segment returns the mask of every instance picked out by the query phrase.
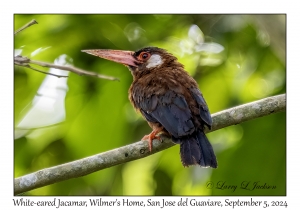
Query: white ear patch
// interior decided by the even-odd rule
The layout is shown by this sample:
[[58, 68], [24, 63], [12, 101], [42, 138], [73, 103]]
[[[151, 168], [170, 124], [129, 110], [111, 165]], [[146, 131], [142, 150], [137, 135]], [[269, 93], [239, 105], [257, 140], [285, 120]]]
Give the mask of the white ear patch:
[[163, 61], [160, 55], [154, 54], [149, 58], [150, 59], [146, 62], [149, 64], [145, 67], [150, 68], [155, 67], [160, 65], [164, 62]]

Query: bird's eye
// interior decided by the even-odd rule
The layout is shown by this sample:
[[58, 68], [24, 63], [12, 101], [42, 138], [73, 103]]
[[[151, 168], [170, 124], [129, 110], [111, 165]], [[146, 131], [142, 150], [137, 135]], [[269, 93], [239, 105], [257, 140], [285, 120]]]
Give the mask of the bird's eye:
[[144, 60], [142, 61], [149, 59], [150, 55], [150, 53], [146, 52], [142, 52], [139, 56], [139, 60]]

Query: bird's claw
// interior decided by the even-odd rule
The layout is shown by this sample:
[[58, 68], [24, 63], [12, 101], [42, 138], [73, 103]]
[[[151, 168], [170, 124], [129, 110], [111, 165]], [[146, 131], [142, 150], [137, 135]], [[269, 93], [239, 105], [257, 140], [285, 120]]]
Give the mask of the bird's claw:
[[151, 153], [152, 149], [152, 143], [154, 139], [160, 140], [162, 143], [162, 140], [160, 136], [158, 135], [157, 134], [162, 130], [153, 130], [150, 134], [146, 135], [141, 139], [144, 140], [148, 141], [149, 150]]

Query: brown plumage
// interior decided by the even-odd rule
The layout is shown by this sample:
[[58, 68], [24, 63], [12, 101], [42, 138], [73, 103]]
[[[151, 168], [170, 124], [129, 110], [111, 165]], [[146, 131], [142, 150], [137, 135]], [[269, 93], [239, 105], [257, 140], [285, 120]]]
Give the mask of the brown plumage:
[[152, 150], [152, 142], [153, 138], [160, 139], [159, 134], [161, 131], [170, 135], [174, 143], [180, 144], [180, 152], [182, 164], [186, 166], [198, 164], [203, 167], [217, 167], [217, 161], [211, 145], [203, 132], [205, 126], [211, 129], [212, 120], [206, 103], [201, 93], [195, 80], [184, 70], [184, 66], [178, 62], [177, 58], [163, 49], [153, 47], [149, 47], [133, 52], [129, 51], [107, 50], [84, 50], [84, 52], [127, 65], [133, 76], [133, 82], [129, 90], [129, 98], [134, 107], [144, 116], [153, 131], [148, 135], [143, 138], [149, 140], [149, 149]]

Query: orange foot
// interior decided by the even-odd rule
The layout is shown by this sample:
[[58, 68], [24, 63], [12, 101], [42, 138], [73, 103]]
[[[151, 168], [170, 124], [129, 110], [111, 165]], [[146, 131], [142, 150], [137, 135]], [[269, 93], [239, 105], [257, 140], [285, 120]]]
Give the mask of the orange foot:
[[152, 141], [155, 139], [157, 139], [161, 141], [161, 137], [157, 135], [157, 134], [163, 130], [163, 128], [157, 128], [153, 130], [150, 134], [146, 135], [141, 139], [144, 140], [148, 141], [148, 144], [150, 152], [152, 151]]

